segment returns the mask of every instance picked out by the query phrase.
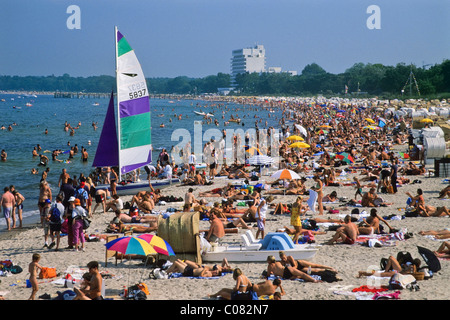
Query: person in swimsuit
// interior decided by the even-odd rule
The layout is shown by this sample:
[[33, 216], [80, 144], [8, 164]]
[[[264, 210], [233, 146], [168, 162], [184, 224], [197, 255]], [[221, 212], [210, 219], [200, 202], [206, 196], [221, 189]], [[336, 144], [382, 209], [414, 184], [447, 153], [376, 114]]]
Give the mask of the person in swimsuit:
[[235, 268], [233, 272], [233, 278], [236, 282], [234, 288], [230, 289], [231, 288], [224, 288], [218, 291], [217, 293], [208, 295], [211, 298], [217, 298], [219, 295], [222, 299], [229, 300], [248, 300], [249, 298], [247, 294], [252, 288], [253, 286], [249, 279], [243, 274], [240, 268]]
[[348, 215], [344, 218], [344, 225], [341, 227], [337, 229], [335, 235], [325, 244], [329, 244], [331, 245], [335, 243], [339, 239], [341, 239], [343, 243], [348, 244], [354, 244], [359, 233], [358, 228], [352, 221], [351, 223], [351, 217], [352, 216]]
[[267, 271], [267, 276], [273, 275], [276, 276], [281, 277], [284, 279], [296, 279], [300, 278], [308, 282], [315, 282], [313, 283], [320, 282], [307, 274], [301, 271], [294, 267], [288, 265], [284, 266], [276, 260], [274, 256], [268, 256], [267, 260], [268, 264]]
[[316, 182], [316, 186], [311, 188], [317, 192], [317, 202], [319, 211], [319, 215], [323, 215], [323, 202], [322, 204], [323, 196], [323, 184], [319, 176], [317, 175], [314, 176], [314, 181]]
[[207, 268], [197, 265], [194, 263], [187, 263], [177, 258], [173, 263], [166, 271], [169, 276], [173, 273], [181, 273], [185, 277], [211, 277], [220, 275], [218, 270], [211, 271]]

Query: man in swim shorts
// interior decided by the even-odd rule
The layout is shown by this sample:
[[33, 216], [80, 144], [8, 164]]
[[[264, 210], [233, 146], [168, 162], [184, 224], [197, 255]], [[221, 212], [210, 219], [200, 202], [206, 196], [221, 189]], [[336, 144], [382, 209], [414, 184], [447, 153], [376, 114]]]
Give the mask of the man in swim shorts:
[[344, 223], [342, 227], [338, 228], [333, 238], [328, 241], [327, 244], [334, 244], [339, 239], [341, 239], [343, 243], [348, 244], [353, 244], [356, 242], [356, 238], [359, 233], [359, 231], [357, 225], [352, 222], [351, 221], [351, 217], [352, 216], [348, 215], [344, 218]]
[[0, 202], [2, 209], [3, 214], [5, 218], [7, 226], [7, 230], [11, 230], [10, 220], [12, 212], [13, 207], [14, 209], [15, 203], [15, 199], [14, 195], [10, 192], [9, 186], [4, 188], [4, 193], [1, 198]]

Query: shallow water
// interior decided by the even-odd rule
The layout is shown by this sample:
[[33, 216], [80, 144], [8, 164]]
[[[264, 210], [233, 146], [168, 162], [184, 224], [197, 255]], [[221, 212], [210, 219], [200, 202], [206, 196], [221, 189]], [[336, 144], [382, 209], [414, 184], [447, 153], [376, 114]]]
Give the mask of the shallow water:
[[[0, 150], [4, 148], [8, 156], [6, 162], [0, 162], [0, 188], [12, 185], [26, 198], [24, 205], [24, 217], [38, 214], [37, 204], [41, 175], [46, 167], [38, 166], [39, 158], [32, 156], [33, 146], [41, 145], [42, 153], [48, 157], [50, 171], [47, 179], [55, 195], [58, 191], [57, 183], [62, 169], [66, 168], [71, 176], [82, 174], [87, 175], [93, 170], [92, 165], [109, 101], [106, 97], [97, 99], [91, 98], [77, 99], [55, 98], [51, 95], [28, 96], [13, 94], [0, 94], [0, 107], [1, 115], [0, 126], [4, 126], [6, 130], [0, 130]], [[180, 143], [181, 139], [175, 129], [187, 129], [193, 139], [195, 121], [203, 121], [202, 116], [196, 115], [193, 111], [201, 111], [214, 114], [213, 119], [217, 118], [219, 125], [202, 123], [201, 145], [209, 139], [207, 129], [241, 129], [254, 128], [256, 121], [263, 120], [258, 125], [263, 128], [267, 119], [268, 126], [278, 127], [280, 113], [270, 113], [254, 106], [245, 106], [232, 103], [215, 103], [210, 101], [150, 99], [152, 114], [152, 129], [153, 159], [154, 165], [161, 148], [168, 149]], [[88, 163], [82, 162], [80, 152], [71, 161], [59, 162], [51, 160], [51, 151], [57, 149], [67, 151], [76, 144], [79, 148], [85, 147], [89, 155]], [[66, 120], [73, 127], [80, 125], [73, 137], [63, 129]], [[242, 123], [229, 122], [225, 127], [223, 122], [229, 119], [231, 115], [242, 118]], [[0, 230], [7, 224], [2, 216], [0, 220]], [[68, 160], [68, 154], [61, 154], [57, 159]], [[31, 168], [37, 168], [40, 172], [35, 175], [31, 174]], [[98, 129], [94, 131], [92, 123], [97, 123]], [[12, 124], [12, 132], [6, 129]], [[182, 115], [180, 121], [175, 115]], [[165, 127], [161, 128], [160, 123], [164, 123]], [[47, 128], [48, 134], [44, 133]]]

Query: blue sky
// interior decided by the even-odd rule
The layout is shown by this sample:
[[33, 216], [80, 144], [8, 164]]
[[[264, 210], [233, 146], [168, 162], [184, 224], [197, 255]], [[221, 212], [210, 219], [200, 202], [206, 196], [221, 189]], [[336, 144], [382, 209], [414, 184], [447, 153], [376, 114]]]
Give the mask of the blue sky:
[[[300, 73], [306, 65], [315, 62], [331, 73], [341, 73], [357, 62], [394, 65], [400, 62], [418, 65], [439, 63], [450, 58], [450, 1], [444, 0], [214, 0], [0, 0], [0, 75], [60, 75], [67, 73], [73, 76], [114, 75], [114, 26], [117, 25], [135, 51], [147, 77], [174, 77], [178, 76], [203, 77], [221, 72], [230, 73], [231, 50], [248, 47], [257, 43], [265, 46], [267, 66], [278, 66], [285, 70], [295, 70]], [[78, 5], [81, 11], [81, 30], [69, 30], [65, 24], [70, 15], [66, 11], [69, 5]], [[381, 30], [369, 30], [365, 22], [371, 15], [365, 12], [370, 5], [378, 5], [381, 13]]]

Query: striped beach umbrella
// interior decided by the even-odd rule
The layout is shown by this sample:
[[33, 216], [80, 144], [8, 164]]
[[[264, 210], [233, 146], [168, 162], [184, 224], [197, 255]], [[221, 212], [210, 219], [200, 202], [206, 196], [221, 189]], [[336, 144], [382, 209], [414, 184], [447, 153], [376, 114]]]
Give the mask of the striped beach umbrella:
[[127, 236], [125, 237], [117, 238], [105, 244], [106, 248], [109, 250], [121, 252], [125, 255], [135, 254], [138, 255], [142, 255], [146, 256], [150, 254], [155, 254], [157, 253], [149, 243], [142, 239], [132, 236]]
[[300, 176], [295, 172], [291, 170], [287, 169], [277, 170], [274, 174], [271, 175], [272, 180], [273, 179], [291, 180], [294, 179], [300, 179]]
[[153, 247], [153, 248], [157, 253], [169, 256], [175, 256], [175, 254], [172, 248], [169, 243], [162, 238], [158, 236], [151, 234], [142, 234], [136, 237], [145, 241]]

